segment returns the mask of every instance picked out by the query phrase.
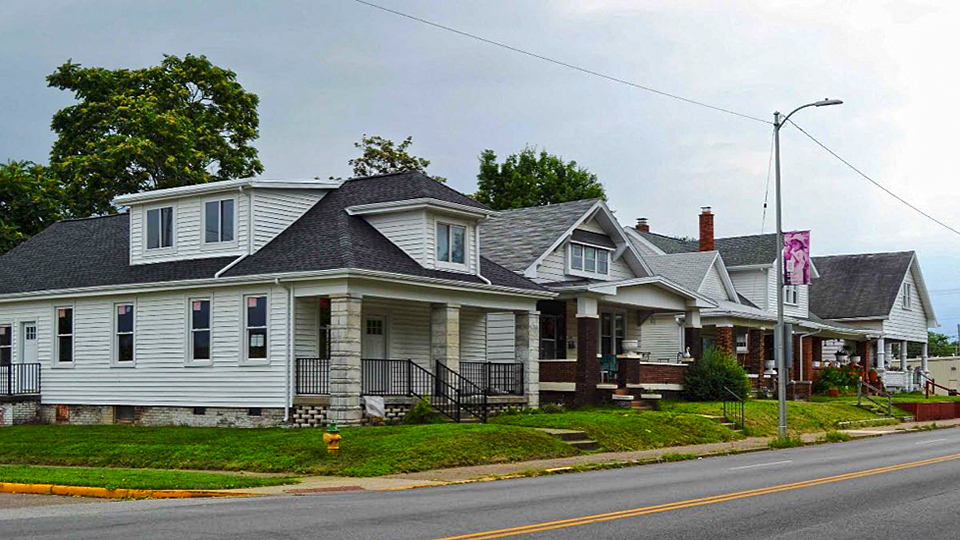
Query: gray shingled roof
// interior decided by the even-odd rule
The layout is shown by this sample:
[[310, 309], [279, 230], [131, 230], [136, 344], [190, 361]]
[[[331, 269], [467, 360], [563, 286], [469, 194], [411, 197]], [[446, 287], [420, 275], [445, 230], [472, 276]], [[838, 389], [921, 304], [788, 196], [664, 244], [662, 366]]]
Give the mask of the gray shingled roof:
[[163, 282], [210, 278], [236, 257], [221, 257], [140, 265], [129, 265], [129, 218], [128, 213], [102, 217], [62, 221], [52, 225], [26, 242], [0, 257], [0, 294], [6, 294], [114, 285]]
[[488, 219], [481, 226], [481, 248], [487, 257], [506, 268], [515, 272], [522, 272], [527, 268], [555, 242], [558, 238], [579, 220], [600, 199], [586, 199], [572, 202], [502, 211], [499, 216]]
[[892, 309], [902, 283], [914, 255], [913, 251], [814, 257], [813, 262], [821, 276], [810, 285], [810, 311], [825, 319], [838, 319], [868, 317], [886, 317]]
[[716, 255], [716, 251], [679, 253], [655, 256], [645, 256], [644, 260], [655, 274], [665, 277], [693, 291], [698, 291], [704, 278], [711, 267]]
[[[481, 208], [485, 206], [419, 173], [399, 173], [348, 181], [325, 197], [296, 222], [260, 250], [244, 260], [224, 275], [231, 276], [333, 269], [368, 269], [417, 276], [441, 278], [471, 283], [484, 283], [477, 275], [429, 270], [421, 266], [359, 216], [350, 216], [343, 210], [349, 206], [398, 200], [430, 198]], [[111, 216], [58, 222], [0, 258], [0, 294], [7, 294], [99, 286], [152, 283], [211, 278], [235, 257], [219, 257], [137, 265], [129, 265], [129, 214]], [[482, 257], [481, 266], [482, 275], [496, 285], [533, 290], [544, 290], [540, 286]]]
[[[765, 265], [773, 264], [777, 257], [776, 234], [765, 234], [722, 238], [715, 239], [715, 249], [720, 252], [728, 268], [740, 266]], [[699, 251], [699, 241], [688, 241], [677, 238], [649, 232], [635, 231], [640, 235], [668, 254], [690, 252]]]
[[[347, 268], [373, 270], [417, 276], [440, 278], [473, 283], [483, 283], [477, 275], [427, 269], [423, 267], [361, 217], [348, 215], [345, 209], [357, 205], [422, 198], [429, 198], [481, 208], [487, 207], [418, 172], [407, 172], [348, 180], [338, 189], [328, 194], [298, 220], [261, 249], [228, 271], [224, 276], [234, 276], [281, 272], [300, 272]], [[539, 285], [496, 264], [485, 257], [481, 257], [481, 273], [495, 285], [534, 290], [544, 290]], [[481, 250], [486, 253], [489, 246], [481, 241]]]

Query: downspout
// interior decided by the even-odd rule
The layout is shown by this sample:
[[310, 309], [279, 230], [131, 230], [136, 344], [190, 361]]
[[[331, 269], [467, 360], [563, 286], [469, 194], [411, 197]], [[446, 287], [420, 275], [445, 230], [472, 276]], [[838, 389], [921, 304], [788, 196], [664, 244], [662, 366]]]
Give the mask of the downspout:
[[815, 332], [800, 335], [799, 358], [799, 370], [800, 380], [803, 381], [803, 344], [803, 338], [813, 336], [821, 333], [822, 329], [819, 329]]
[[[248, 218], [247, 235], [247, 251], [214, 274], [214, 279], [218, 279], [223, 274], [241, 262], [252, 253], [252, 211], [253, 193], [252, 190], [247, 193], [248, 200], [247, 209]], [[244, 192], [243, 186], [239, 186], [238, 189], [242, 195]]]
[[293, 396], [292, 389], [292, 383], [293, 377], [292, 372], [294, 363], [293, 358], [293, 348], [295, 322], [293, 321], [294, 313], [294, 302], [295, 298], [294, 291], [295, 284], [288, 285], [281, 282], [280, 278], [275, 278], [275, 284], [283, 288], [287, 291], [288, 301], [288, 310], [287, 343], [286, 347], [287, 367], [285, 376], [286, 388], [286, 398], [284, 412], [284, 422], [288, 422], [290, 417], [290, 410], [292, 403]]
[[491, 281], [484, 277], [481, 273], [481, 267], [480, 269], [481, 262], [480, 239], [480, 228], [479, 223], [475, 227], [475, 235], [476, 257], [476, 275], [484, 282], [488, 285], [492, 285]]

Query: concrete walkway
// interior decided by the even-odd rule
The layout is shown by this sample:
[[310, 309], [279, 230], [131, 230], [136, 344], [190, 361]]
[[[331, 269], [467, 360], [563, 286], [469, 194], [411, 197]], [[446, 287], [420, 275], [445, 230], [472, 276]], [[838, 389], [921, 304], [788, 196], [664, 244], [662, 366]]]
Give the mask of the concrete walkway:
[[[273, 486], [251, 489], [227, 490], [262, 495], [300, 495], [365, 490], [382, 491], [406, 489], [494, 479], [543, 472], [561, 472], [581, 467], [625, 466], [657, 462], [670, 455], [678, 455], [702, 457], [766, 450], [774, 437], [754, 437], [735, 441], [637, 451], [600, 453], [561, 458], [454, 468], [391, 475], [373, 478], [355, 478], [322, 476], [302, 478], [299, 484], [292, 486]], [[926, 429], [933, 425], [940, 427], [960, 427], [960, 419], [925, 422], [916, 422], [843, 430], [839, 430], [853, 438], [880, 436]], [[823, 438], [826, 433], [811, 433], [800, 436], [805, 443], [815, 442]]]

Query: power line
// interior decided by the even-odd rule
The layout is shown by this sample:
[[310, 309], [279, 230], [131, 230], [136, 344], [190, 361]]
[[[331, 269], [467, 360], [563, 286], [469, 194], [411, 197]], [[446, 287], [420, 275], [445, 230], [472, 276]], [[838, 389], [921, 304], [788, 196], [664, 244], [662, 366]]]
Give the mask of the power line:
[[772, 131], [768, 161], [768, 168], [766, 178], [766, 183], [763, 207], [763, 213], [760, 233], [763, 234], [765, 227], [765, 221], [767, 212], [768, 204], [770, 181], [774, 150], [775, 135]]
[[770, 121], [757, 117], [681, 96], [646, 86], [572, 64], [527, 51], [522, 49], [447, 26], [398, 11], [363, 0], [353, 0], [357, 3], [437, 28], [521, 54], [621, 84], [702, 107], [770, 125]]
[[788, 121], [807, 137], [838, 160], [875, 186], [921, 215], [936, 223], [955, 234], [960, 235], [960, 231], [927, 213], [896, 194], [854, 166], [807, 132], [793, 121], [788, 119]]

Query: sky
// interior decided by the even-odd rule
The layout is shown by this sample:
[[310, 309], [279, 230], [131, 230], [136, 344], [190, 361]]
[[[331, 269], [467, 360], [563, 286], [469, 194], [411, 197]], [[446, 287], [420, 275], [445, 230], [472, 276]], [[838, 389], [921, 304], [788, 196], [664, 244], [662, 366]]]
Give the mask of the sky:
[[[718, 237], [773, 231], [773, 187], [770, 179], [770, 210], [765, 217], [772, 126], [657, 95], [522, 55], [347, 0], [291, 2], [156, 2], [62, 1], [54, 3], [0, 0], [0, 158], [46, 162], [54, 137], [48, 126], [55, 111], [74, 102], [72, 95], [46, 86], [45, 77], [69, 59], [86, 66], [138, 68], [158, 64], [164, 55], [204, 54], [218, 65], [235, 71], [242, 86], [260, 97], [260, 137], [255, 143], [269, 179], [350, 176], [347, 160], [358, 154], [353, 145], [365, 132], [397, 140], [413, 136], [413, 152], [432, 161], [428, 172], [448, 178], [449, 185], [468, 194], [475, 191], [479, 152], [492, 148], [501, 158], [531, 145], [574, 161], [594, 172], [605, 185], [610, 205], [624, 226], [646, 216], [654, 233], [696, 236], [699, 207], [710, 204], [715, 212]], [[614, 0], [602, 2], [515, 0], [402, 1], [378, 0], [384, 6], [621, 79], [765, 119], [823, 97], [844, 99], [843, 106], [805, 109], [793, 117], [799, 125], [880, 183], [955, 228], [960, 228], [953, 165], [960, 109], [952, 105], [960, 77], [960, 4], [953, 2], [883, 2]], [[960, 237], [923, 218], [855, 174], [790, 126], [781, 135], [784, 230], [810, 229], [814, 255], [916, 250], [944, 333], [955, 335], [960, 318], [960, 295], [936, 292], [960, 289]]]

